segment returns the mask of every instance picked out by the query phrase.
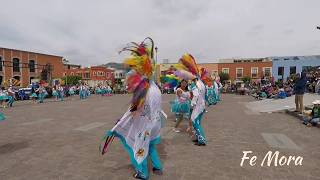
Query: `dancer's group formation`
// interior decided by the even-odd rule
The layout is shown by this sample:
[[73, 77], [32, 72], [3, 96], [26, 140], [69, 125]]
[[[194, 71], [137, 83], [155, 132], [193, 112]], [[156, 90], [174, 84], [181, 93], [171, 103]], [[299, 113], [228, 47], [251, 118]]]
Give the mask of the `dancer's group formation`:
[[[189, 121], [189, 126], [187, 132], [193, 137], [195, 133], [192, 130], [193, 123], [192, 125], [191, 115], [193, 111], [193, 108], [196, 102], [195, 100], [197, 97], [194, 98], [194, 94], [197, 95], [194, 91], [196, 88], [196, 83], [194, 80], [190, 82], [191, 81], [187, 79], [194, 79], [193, 75], [190, 77], [183, 75], [187, 72], [177, 70], [173, 75], [167, 75], [167, 79], [171, 79], [166, 86], [173, 86], [177, 85], [174, 89], [176, 95], [176, 99], [171, 102], [171, 112], [175, 113], [175, 119], [176, 123], [173, 130], [177, 133], [181, 131], [178, 128], [180, 124], [183, 120]], [[221, 100], [220, 96], [222, 88], [222, 85], [218, 79], [212, 79], [208, 73], [205, 68], [200, 68], [200, 78], [205, 85], [205, 101], [207, 106], [215, 105]], [[185, 55], [181, 60], [187, 59], [189, 55]]]
[[[161, 93], [154, 81], [154, 61], [153, 57], [154, 45], [152, 38], [147, 38], [141, 43], [131, 43], [120, 52], [127, 51], [132, 53], [124, 62], [131, 70], [128, 72], [126, 80], [129, 92], [133, 94], [130, 106], [126, 112], [120, 119], [116, 121], [116, 125], [109, 131], [107, 131], [104, 137], [103, 142], [99, 148], [104, 155], [115, 137], [119, 138], [123, 144], [129, 155], [132, 165], [135, 169], [134, 178], [139, 179], [147, 179], [149, 178], [147, 161], [148, 163], [148, 156], [151, 160], [153, 168], [152, 169], [153, 173], [157, 175], [162, 175], [163, 169], [156, 147], [160, 142], [160, 130], [167, 115], [162, 111], [161, 104]], [[172, 111], [177, 114], [177, 125], [181, 122], [183, 118], [190, 119], [190, 132], [194, 132], [194, 139], [195, 145], [201, 146], [205, 146], [207, 142], [203, 129], [201, 125], [201, 121], [205, 112], [206, 104], [211, 105], [217, 103], [219, 100], [218, 82], [211, 79], [208, 73], [203, 69], [198, 67], [193, 57], [189, 54], [185, 54], [180, 58], [176, 71], [172, 74], [180, 81], [179, 85], [176, 89], [177, 99], [172, 105]]]
[[[32, 84], [31, 91], [29, 98], [30, 99], [35, 103], [43, 103], [45, 98], [51, 93], [50, 95], [54, 97], [56, 101], [64, 101], [64, 97], [68, 96], [73, 97], [78, 94], [79, 94], [80, 100], [86, 99], [87, 97], [91, 95], [90, 89], [88, 85], [87, 85], [83, 82], [79, 82], [79, 85], [75, 86], [65, 87], [67, 86], [55, 85], [49, 89], [48, 88], [45, 82], [40, 82], [38, 85]], [[0, 90], [0, 104], [2, 108], [11, 107], [13, 106], [13, 104], [17, 98], [14, 90], [11, 84], [7, 90], [3, 86]], [[108, 85], [104, 86], [100, 84], [95, 88], [95, 94], [103, 96], [111, 96], [112, 94], [112, 90], [110, 86]], [[5, 120], [5, 116], [1, 112], [0, 115], [0, 121]]]

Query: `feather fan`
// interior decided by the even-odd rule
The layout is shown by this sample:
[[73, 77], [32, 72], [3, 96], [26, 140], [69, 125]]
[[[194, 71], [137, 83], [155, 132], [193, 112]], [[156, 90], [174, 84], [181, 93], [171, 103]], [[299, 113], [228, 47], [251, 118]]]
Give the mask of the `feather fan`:
[[190, 54], [185, 54], [180, 58], [179, 63], [185, 68], [182, 68], [190, 72], [194, 75], [196, 76], [200, 76], [199, 71], [199, 70], [195, 61], [194, 57]]

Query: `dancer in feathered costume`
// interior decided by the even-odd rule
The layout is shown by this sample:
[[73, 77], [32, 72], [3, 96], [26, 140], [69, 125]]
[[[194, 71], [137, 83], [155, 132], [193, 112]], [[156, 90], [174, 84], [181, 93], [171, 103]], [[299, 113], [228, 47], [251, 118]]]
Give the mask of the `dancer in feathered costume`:
[[95, 89], [95, 94], [100, 95], [102, 95], [102, 91], [100, 83]]
[[[5, 107], [5, 105], [3, 105], [6, 100], [8, 99], [6, 93], [4, 91], [4, 87], [0, 87], [0, 101], [1, 107], [2, 105], [4, 109]], [[5, 119], [5, 117], [3, 113], [1, 111], [0, 114], [0, 121], [6, 120]]]
[[32, 103], [36, 103], [36, 100], [38, 96], [36, 92], [36, 90], [34, 86], [32, 86], [31, 90], [31, 94], [29, 98], [34, 102]]
[[38, 103], [43, 103], [45, 96], [46, 98], [47, 92], [44, 86], [45, 83], [44, 82], [40, 82], [39, 87], [36, 91], [37, 93], [38, 91]]
[[64, 101], [64, 94], [65, 96], [64, 88], [60, 85], [58, 85], [57, 91], [59, 95], [58, 96], [60, 100], [60, 101]]
[[7, 92], [8, 94], [8, 104], [7, 102], [8, 107], [12, 107], [15, 100], [16, 99], [14, 90], [12, 86], [13, 85], [10, 85]]
[[147, 38], [152, 44], [151, 48], [149, 48], [145, 41], [140, 44], [132, 43], [121, 51], [131, 51], [131, 56], [124, 61], [124, 64], [130, 67], [131, 71], [127, 75], [126, 83], [128, 87], [128, 91], [133, 93], [131, 104], [127, 111], [112, 129], [105, 136], [106, 140], [101, 154], [104, 154], [108, 146], [112, 141], [114, 137], [118, 137], [121, 141], [128, 152], [130, 156], [131, 162], [137, 172], [133, 175], [137, 179], [149, 179], [147, 162], [149, 157], [151, 158], [154, 174], [162, 174], [162, 167], [155, 144], [160, 144], [161, 114], [161, 93], [157, 85], [151, 80], [153, 72], [153, 66], [152, 62], [153, 56], [153, 39]]
[[0, 112], [0, 122], [4, 120], [5, 120], [5, 118], [4, 114]]
[[80, 82], [80, 86], [78, 87], [79, 91], [80, 100], [82, 100], [86, 99], [86, 88], [83, 82]]
[[71, 86], [68, 91], [68, 93], [72, 100], [73, 95], [74, 97], [75, 91], [75, 87], [73, 86]]
[[216, 96], [213, 84], [212, 80], [213, 81], [208, 72], [205, 68], [201, 68], [200, 71], [201, 75], [201, 79], [204, 83], [206, 87], [206, 96], [205, 98], [208, 106], [215, 105], [217, 103]]
[[205, 109], [205, 97], [206, 91], [204, 83], [201, 81], [200, 77], [200, 73], [197, 65], [193, 56], [189, 54], [184, 54], [181, 59], [180, 57], [179, 63], [183, 69], [187, 70], [191, 73], [196, 77], [192, 79], [192, 85], [191, 83], [192, 92], [193, 98], [192, 96], [191, 105], [192, 109], [191, 118], [192, 124], [195, 131], [195, 133], [196, 139], [194, 140], [195, 144], [195, 145], [202, 146], [206, 145], [206, 140], [203, 128], [202, 129], [201, 123]]
[[[191, 95], [188, 89], [188, 81], [186, 80], [181, 80], [181, 81], [176, 90], [176, 99], [173, 103], [171, 108], [172, 112], [176, 113], [176, 124], [173, 130], [178, 133], [180, 130], [178, 128], [183, 119], [190, 120], [190, 113]], [[189, 130], [192, 128], [190, 127], [187, 129]]]
[[221, 81], [219, 81], [215, 78], [213, 82], [215, 94], [216, 94], [216, 98], [217, 102], [221, 100], [221, 94], [220, 96], [222, 88], [222, 84], [219, 82]]
[[56, 98], [55, 99], [57, 102], [59, 98], [59, 94], [57, 88], [58, 90], [58, 86], [57, 85], [53, 87], [52, 90], [52, 96]]

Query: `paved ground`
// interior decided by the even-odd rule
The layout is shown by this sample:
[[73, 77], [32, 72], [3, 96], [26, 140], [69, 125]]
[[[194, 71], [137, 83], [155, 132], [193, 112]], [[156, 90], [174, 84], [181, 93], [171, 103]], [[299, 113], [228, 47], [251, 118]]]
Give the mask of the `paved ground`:
[[[283, 99], [267, 99], [259, 101], [256, 101], [248, 103], [247, 104], [246, 106], [253, 111], [260, 112], [272, 112], [286, 110], [291, 109], [295, 109], [295, 96], [293, 96]], [[320, 95], [316, 94], [305, 94], [304, 97], [304, 105], [307, 106], [313, 105], [312, 104], [312, 102], [317, 99], [320, 99]]]
[[[163, 97], [163, 108], [170, 115], [162, 134], [162, 142], [158, 147], [165, 170], [162, 177], [151, 175], [151, 179], [179, 180], [234, 179], [320, 179], [320, 128], [308, 128], [300, 124], [299, 120], [284, 113], [261, 113], [246, 107], [248, 102], [252, 101], [252, 97], [231, 95], [224, 95], [221, 103], [208, 109], [208, 113], [204, 116], [203, 124], [209, 144], [205, 147], [194, 146], [185, 133], [175, 133], [171, 131], [174, 124], [173, 117], [169, 112], [168, 102], [174, 98], [171, 94]], [[13, 108], [3, 110], [8, 119], [0, 123], [0, 180], [16, 180], [20, 179], [37, 180], [57, 179], [66, 180], [123, 180], [132, 179], [133, 170], [129, 163], [128, 156], [119, 141], [115, 140], [106, 156], [100, 156], [98, 149], [102, 135], [113, 126], [115, 120], [121, 116], [127, 108], [129, 99], [127, 95], [119, 95], [111, 97], [98, 97], [94, 96], [85, 101], [73, 100], [68, 100], [64, 102], [48, 102], [40, 105], [29, 102], [20, 102]], [[268, 151], [278, 151], [281, 155], [303, 156], [302, 166], [295, 166], [293, 162], [289, 166], [275, 167], [260, 166], [262, 160]], [[257, 157], [257, 166], [250, 166], [247, 161], [240, 167], [242, 152], [251, 150]], [[188, 123], [184, 122], [184, 129]]]

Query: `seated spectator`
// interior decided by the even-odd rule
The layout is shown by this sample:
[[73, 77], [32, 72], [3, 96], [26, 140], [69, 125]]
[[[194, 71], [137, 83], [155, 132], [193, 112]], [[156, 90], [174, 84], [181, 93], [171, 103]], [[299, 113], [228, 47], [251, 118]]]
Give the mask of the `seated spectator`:
[[320, 94], [320, 77], [319, 79], [318, 77], [317, 82], [315, 86], [315, 93], [316, 93]]
[[279, 93], [278, 87], [274, 87], [274, 88], [271, 87], [269, 91], [268, 96], [270, 98], [278, 98], [278, 91]]
[[258, 93], [258, 99], [260, 100], [268, 98], [267, 97], [267, 96], [266, 92], [262, 91]]
[[308, 126], [317, 126], [319, 122], [320, 114], [320, 100], [317, 100], [313, 102], [314, 105], [310, 115], [309, 116], [305, 118], [303, 124], [307, 125]]
[[278, 98], [283, 99], [285, 99], [287, 96], [285, 90], [282, 88], [280, 88], [278, 92]]
[[293, 95], [293, 89], [288, 85], [286, 85], [284, 90], [286, 94], [287, 97], [289, 97]]

